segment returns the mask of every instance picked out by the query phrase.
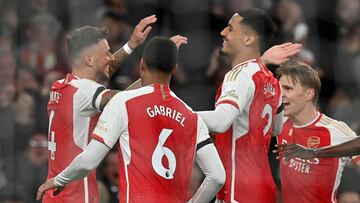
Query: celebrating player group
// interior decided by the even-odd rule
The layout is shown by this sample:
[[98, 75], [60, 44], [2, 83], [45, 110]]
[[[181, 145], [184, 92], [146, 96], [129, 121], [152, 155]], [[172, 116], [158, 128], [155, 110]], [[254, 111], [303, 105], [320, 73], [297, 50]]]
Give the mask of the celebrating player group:
[[[145, 42], [157, 18], [153, 15], [143, 18], [136, 26], [128, 42], [118, 51], [111, 53], [105, 29], [86, 26], [74, 30], [67, 37], [68, 51], [72, 64], [72, 73], [52, 85], [50, 99], [48, 103], [49, 127], [48, 133], [49, 164], [47, 181], [38, 188], [37, 199], [46, 203], [55, 202], [74, 202], [95, 203], [99, 201], [95, 170], [113, 146], [118, 145], [119, 163], [119, 202], [164, 202], [209, 202], [215, 198], [215, 202], [266, 203], [276, 203], [277, 189], [272, 176], [268, 156], [271, 136], [277, 136], [280, 165], [282, 201], [286, 203], [303, 202], [335, 202], [337, 189], [345, 159], [341, 158], [329, 158], [328, 149], [314, 149], [344, 143], [345, 147], [340, 146], [341, 156], [354, 155], [354, 144], [345, 143], [355, 138], [355, 134], [345, 123], [331, 119], [317, 110], [316, 105], [321, 86], [318, 74], [309, 65], [289, 60], [301, 50], [301, 44], [285, 43], [267, 49], [275, 30], [273, 20], [263, 10], [251, 8], [235, 13], [220, 34], [223, 40], [220, 53], [228, 57], [232, 67], [226, 74], [217, 92], [214, 110], [195, 112], [173, 93], [169, 85], [176, 65], [180, 47], [188, 42], [188, 38], [178, 35], [168, 38], [158, 36], [147, 40], [140, 62], [140, 79], [123, 91], [105, 89], [103, 85], [114, 74], [121, 63], [139, 46]], [[198, 165], [205, 177], [193, 195], [188, 193], [194, 164]], [[281, 65], [277, 70], [278, 79], [267, 69], [266, 64]], [[209, 132], [215, 133], [210, 139]]]

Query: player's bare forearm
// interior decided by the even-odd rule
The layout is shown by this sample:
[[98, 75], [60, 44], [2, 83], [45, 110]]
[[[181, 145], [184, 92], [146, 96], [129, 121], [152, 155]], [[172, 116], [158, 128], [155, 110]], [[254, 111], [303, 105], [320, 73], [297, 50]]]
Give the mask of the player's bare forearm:
[[317, 157], [322, 158], [341, 157], [347, 156], [351, 156], [360, 155], [360, 137], [359, 137], [350, 141], [343, 143], [342, 144], [330, 147], [321, 148], [314, 151], [314, 155]]
[[128, 58], [129, 54], [125, 52], [124, 48], [123, 47], [117, 51], [113, 54], [114, 58], [114, 60], [110, 65], [109, 69], [109, 73], [110, 77], [112, 77], [118, 69], [121, 64]]
[[119, 92], [121, 91], [115, 90], [110, 90], [108, 91], [102, 95], [101, 101], [100, 104], [99, 109], [102, 111], [106, 105], [110, 100], [113, 96]]

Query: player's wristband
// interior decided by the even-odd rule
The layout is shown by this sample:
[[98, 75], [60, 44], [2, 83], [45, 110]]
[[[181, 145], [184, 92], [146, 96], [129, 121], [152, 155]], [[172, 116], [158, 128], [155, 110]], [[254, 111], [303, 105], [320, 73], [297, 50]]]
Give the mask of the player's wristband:
[[128, 45], [128, 43], [126, 43], [123, 47], [124, 51], [128, 54], [130, 55], [133, 51], [133, 49], [131, 49]]
[[61, 175], [62, 174], [57, 174], [59, 175], [55, 176], [54, 181], [55, 186], [58, 188], [64, 187], [65, 185], [69, 183], [69, 182], [68, 180], [63, 178]]

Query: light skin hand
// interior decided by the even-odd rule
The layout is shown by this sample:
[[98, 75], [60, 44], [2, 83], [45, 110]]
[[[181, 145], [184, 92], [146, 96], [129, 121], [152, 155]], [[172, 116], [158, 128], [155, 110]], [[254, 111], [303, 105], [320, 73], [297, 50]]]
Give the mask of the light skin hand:
[[[45, 193], [45, 192], [54, 188], [56, 188], [54, 181], [54, 178], [50, 178], [52, 179], [48, 179], [45, 183], [40, 186], [38, 190], [36, 199], [37, 201], [41, 200], [41, 199]], [[59, 188], [53, 193], [53, 195], [57, 195], [63, 188], [63, 187]]]
[[273, 150], [273, 153], [278, 153], [278, 155], [276, 158], [276, 159], [285, 158], [285, 161], [288, 161], [293, 158], [296, 157], [304, 159], [310, 159], [315, 158], [315, 150], [313, 149], [303, 147], [297, 144], [277, 144], [279, 145], [274, 145], [278, 148], [275, 150]]
[[188, 38], [180, 35], [176, 35], [171, 37], [170, 36], [170, 40], [174, 42], [175, 43], [177, 48], [179, 49], [180, 46], [184, 44], [187, 44], [188, 40]]
[[128, 45], [131, 49], [135, 49], [135, 48], [143, 43], [146, 39], [152, 28], [151, 25], [157, 21], [157, 19], [155, 15], [151, 15], [142, 19], [135, 27], [133, 32], [128, 43]]
[[288, 61], [290, 58], [291, 57], [299, 53], [301, 49], [302, 45], [300, 44], [288, 42], [280, 45], [276, 45], [267, 50], [262, 56], [261, 59], [264, 64], [270, 64], [279, 65]]

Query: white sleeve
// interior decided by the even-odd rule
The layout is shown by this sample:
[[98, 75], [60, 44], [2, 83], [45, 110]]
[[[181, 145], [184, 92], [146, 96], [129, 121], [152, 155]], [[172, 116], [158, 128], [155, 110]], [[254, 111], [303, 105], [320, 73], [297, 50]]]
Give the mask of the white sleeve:
[[93, 81], [85, 79], [81, 79], [79, 80], [75, 80], [71, 82], [76, 88], [78, 88], [77, 92], [74, 95], [74, 99], [75, 105], [79, 108], [80, 114], [80, 115], [88, 117], [93, 115], [97, 112], [100, 111], [99, 107], [102, 95], [107, 91], [104, 86]]
[[210, 138], [209, 133], [209, 131], [207, 127], [202, 118], [198, 115], [198, 119], [197, 124], [198, 128], [197, 129], [197, 144], [198, 144]]
[[273, 136], [277, 136], [281, 133], [284, 121], [284, 111], [280, 111], [282, 112], [276, 114], [274, 119], [273, 130], [274, 128], [272, 135]]
[[234, 69], [227, 73], [224, 79], [222, 86], [221, 94], [216, 103], [216, 107], [217, 106], [222, 103], [227, 103], [232, 105], [238, 109], [241, 113], [245, 108], [248, 103], [249, 104], [254, 95], [255, 91], [255, 86], [250, 75], [245, 71], [241, 69]]
[[91, 140], [91, 141], [84, 151], [75, 158], [67, 168], [66, 168], [59, 174], [55, 177], [54, 182], [57, 187], [62, 187], [71, 182], [75, 180], [83, 178], [89, 174], [93, 170], [97, 167], [104, 158], [109, 151], [111, 149], [99, 142], [95, 140]]
[[198, 114], [203, 120], [211, 132], [222, 133], [226, 131], [227, 131], [234, 121], [239, 114], [240, 113], [237, 108], [230, 104], [224, 103], [217, 105], [214, 111], [203, 111], [197, 112]]
[[345, 123], [340, 121], [334, 121], [334, 123], [330, 124], [328, 127], [331, 137], [331, 145], [336, 145], [341, 144], [345, 142], [349, 141], [357, 137], [356, 133]]
[[282, 91], [280, 83], [279, 82], [280, 88], [280, 97], [278, 105], [276, 114], [274, 119], [273, 130], [272, 136], [277, 136], [281, 133], [284, 121], [284, 107], [282, 101]]
[[111, 148], [116, 144], [120, 137], [123, 132], [126, 131], [127, 127], [128, 120], [127, 116], [125, 102], [124, 104], [123, 91], [115, 95], [108, 103], [105, 107], [101, 115], [93, 132], [92, 137], [102, 143]]
[[205, 203], [210, 202], [221, 188], [225, 182], [226, 175], [225, 174], [225, 170], [223, 166], [219, 156], [214, 145], [212, 144], [208, 144], [198, 150], [197, 149], [195, 160], [198, 165], [202, 171], [205, 175], [205, 178], [201, 185], [198, 189], [194, 195], [188, 202]]

